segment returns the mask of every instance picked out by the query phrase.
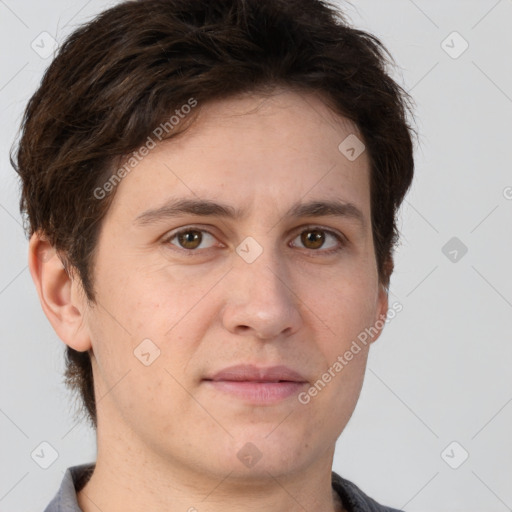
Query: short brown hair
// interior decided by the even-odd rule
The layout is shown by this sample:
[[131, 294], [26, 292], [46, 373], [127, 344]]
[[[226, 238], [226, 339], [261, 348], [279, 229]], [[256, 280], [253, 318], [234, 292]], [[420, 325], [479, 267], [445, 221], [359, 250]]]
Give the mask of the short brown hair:
[[[197, 111], [206, 103], [244, 93], [283, 87], [294, 90], [319, 94], [335, 113], [352, 120], [360, 130], [371, 162], [370, 190], [373, 239], [380, 281], [387, 287], [393, 268], [393, 250], [398, 238], [395, 215], [414, 177], [412, 130], [408, 120], [412, 102], [410, 96], [388, 75], [387, 66], [393, 60], [376, 36], [351, 27], [336, 7], [322, 0], [143, 0], [124, 2], [105, 11], [69, 36], [48, 69], [25, 111], [19, 145], [11, 160], [22, 181], [21, 211], [28, 219], [27, 234], [40, 231], [60, 254], [66, 266], [77, 272], [89, 301], [94, 304], [95, 297], [92, 276], [95, 249], [101, 222], [111, 203], [114, 192], [99, 200], [94, 191], [113, 175], [116, 165], [142, 145], [155, 128], [169, 121], [169, 116], [192, 98], [198, 103]], [[96, 411], [90, 355], [68, 348], [66, 377], [68, 386], [79, 392], [92, 423], [96, 426]], [[183, 131], [195, 119], [192, 114], [174, 130], [171, 126], [164, 137], [169, 138]]]

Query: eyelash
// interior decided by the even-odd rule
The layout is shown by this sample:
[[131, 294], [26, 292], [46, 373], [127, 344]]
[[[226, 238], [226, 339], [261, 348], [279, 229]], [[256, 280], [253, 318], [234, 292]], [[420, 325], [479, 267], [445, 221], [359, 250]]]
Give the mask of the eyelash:
[[[303, 233], [309, 231], [320, 231], [332, 236], [338, 241], [339, 245], [334, 248], [326, 250], [318, 249], [310, 249], [304, 248], [304, 250], [314, 253], [321, 253], [318, 255], [329, 255], [334, 254], [344, 249], [347, 243], [345, 238], [335, 232], [316, 225], [307, 225], [293, 238], [295, 239]], [[195, 256], [202, 252], [207, 251], [214, 247], [210, 247], [206, 249], [187, 249], [178, 246], [171, 243], [178, 235], [189, 232], [196, 231], [206, 233], [214, 238], [216, 238], [211, 232], [205, 229], [194, 226], [188, 226], [175, 231], [173, 231], [164, 238], [163, 242], [167, 244], [174, 245], [174, 250], [184, 253], [191, 256]]]

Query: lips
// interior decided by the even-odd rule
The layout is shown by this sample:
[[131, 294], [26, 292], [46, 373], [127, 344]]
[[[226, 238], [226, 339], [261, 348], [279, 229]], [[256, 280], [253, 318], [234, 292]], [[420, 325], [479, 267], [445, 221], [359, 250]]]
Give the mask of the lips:
[[271, 383], [284, 382], [291, 382], [304, 383], [308, 381], [302, 375], [286, 366], [276, 366], [259, 368], [252, 365], [236, 365], [224, 369], [205, 380], [217, 381], [254, 382], [267, 382]]
[[203, 380], [206, 385], [218, 394], [235, 398], [254, 405], [271, 405], [298, 394], [307, 385], [307, 381], [300, 373], [285, 366], [276, 366], [261, 368], [251, 365], [238, 365], [226, 368]]

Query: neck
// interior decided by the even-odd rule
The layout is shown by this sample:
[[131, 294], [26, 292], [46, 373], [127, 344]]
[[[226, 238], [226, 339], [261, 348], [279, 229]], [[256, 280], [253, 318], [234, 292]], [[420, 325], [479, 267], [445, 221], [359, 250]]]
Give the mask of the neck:
[[322, 512], [344, 512], [338, 496], [332, 489], [331, 482], [332, 457], [334, 450], [305, 469], [273, 476], [262, 467], [257, 473], [248, 470], [245, 474], [232, 471], [225, 474], [215, 474], [153, 453], [126, 432], [118, 433], [114, 436], [98, 435], [98, 452], [95, 470], [89, 481], [78, 494], [79, 505], [84, 512], [108, 512], [119, 510], [126, 512], [149, 510], [156, 512], [228, 512], [235, 511], [302, 512], [307, 509]]

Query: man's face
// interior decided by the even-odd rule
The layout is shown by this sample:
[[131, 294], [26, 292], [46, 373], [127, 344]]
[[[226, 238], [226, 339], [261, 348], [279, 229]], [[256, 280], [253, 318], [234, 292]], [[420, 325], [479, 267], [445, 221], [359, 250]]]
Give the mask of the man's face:
[[[85, 308], [84, 327], [90, 335], [97, 400], [99, 444], [113, 435], [133, 452], [180, 467], [204, 471], [212, 475], [285, 474], [331, 459], [335, 442], [350, 418], [360, 392], [369, 345], [360, 344], [360, 351], [337, 372], [332, 369], [362, 331], [373, 325], [387, 309], [386, 295], [378, 281], [370, 218], [369, 160], [365, 152], [352, 162], [337, 147], [357, 129], [349, 122], [333, 115], [319, 99], [284, 91], [272, 97], [246, 96], [204, 106], [199, 120], [182, 137], [157, 145], [122, 181], [101, 230], [95, 260], [94, 277], [97, 305]], [[229, 216], [214, 207], [179, 213], [173, 205], [184, 200], [222, 204]], [[342, 204], [340, 209], [297, 209], [314, 202]], [[307, 392], [331, 367], [331, 376], [315, 395]], [[250, 369], [219, 372], [237, 365], [251, 365]]]

